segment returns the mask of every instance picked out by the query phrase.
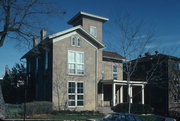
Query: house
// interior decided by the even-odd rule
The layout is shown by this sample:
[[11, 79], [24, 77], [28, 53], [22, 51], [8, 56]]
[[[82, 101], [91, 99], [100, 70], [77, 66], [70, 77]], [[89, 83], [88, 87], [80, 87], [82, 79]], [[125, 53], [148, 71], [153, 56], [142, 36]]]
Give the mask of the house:
[[155, 113], [158, 114], [166, 114], [166, 115], [174, 113], [175, 115], [175, 112], [180, 114], [180, 64], [180, 58], [168, 55], [162, 54], [157, 51], [156, 50], [154, 55], [151, 55], [151, 53], [146, 53], [144, 57], [141, 57], [138, 59], [131, 61], [132, 63], [138, 61], [135, 71], [133, 74], [131, 79], [138, 80], [143, 80], [148, 82], [148, 83], [145, 87], [145, 104], [149, 104], [155, 109]]
[[52, 35], [46, 36], [46, 31], [44, 30], [41, 31], [41, 41], [39, 44], [34, 36], [33, 43], [34, 47], [21, 58], [27, 59], [28, 86], [30, 90], [28, 94], [28, 100], [47, 101], [52, 101], [55, 108], [65, 109], [82, 110], [97, 110], [101, 107], [107, 107], [114, 106], [119, 103], [127, 102], [127, 89], [131, 90], [131, 96], [132, 94], [132, 87], [137, 86], [143, 89], [141, 98], [139, 102], [144, 103], [144, 86], [145, 82], [141, 81], [130, 81], [131, 87], [127, 88], [127, 81], [123, 80], [122, 62], [125, 58], [118, 54], [114, 52], [104, 51], [105, 45], [103, 44], [102, 31], [103, 24], [110, 19], [103, 17], [83, 12], [80, 12], [67, 22], [74, 27]]

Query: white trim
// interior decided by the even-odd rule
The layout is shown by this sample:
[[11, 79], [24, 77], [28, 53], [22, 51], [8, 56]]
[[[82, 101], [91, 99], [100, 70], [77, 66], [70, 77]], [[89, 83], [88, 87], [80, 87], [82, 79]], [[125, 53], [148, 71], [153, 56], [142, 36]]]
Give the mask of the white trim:
[[92, 14], [80, 11], [78, 14], [77, 14], [67, 22], [69, 23], [73, 22], [76, 18], [82, 15], [87, 16], [98, 19], [102, 20], [104, 22], [108, 21], [110, 19], [103, 17]]
[[68, 33], [77, 29], [80, 29], [81, 28], [80, 24], [79, 26], [74, 27], [60, 32], [53, 34], [49, 36], [48, 35], [49, 39], [50, 39], [54, 38], [58, 36], [60, 36], [64, 34]]
[[[81, 41], [80, 37], [77, 37], [77, 43], [77, 47], [81, 47]], [[80, 44], [79, 46], [78, 44], [79, 42]]]
[[[49, 36], [49, 39], [53, 39], [53, 43], [58, 41], [61, 40], [62, 40], [62, 38], [65, 38], [67, 37], [67, 33], [70, 33], [78, 29], [85, 33], [92, 39], [100, 45], [103, 47], [101, 48], [105, 48], [105, 45], [98, 41], [94, 36], [87, 32], [79, 25], [79, 26], [74, 27], [70, 29], [64, 30], [66, 31], [59, 32], [55, 34]], [[61, 36], [62, 37], [60, 40], [59, 38], [61, 38], [57, 36]], [[56, 36], [57, 38], [55, 38]]]
[[78, 33], [75, 31], [71, 33], [69, 33], [60, 37], [55, 38], [53, 39], [53, 43], [57, 42], [66, 38], [72, 36], [76, 35]]

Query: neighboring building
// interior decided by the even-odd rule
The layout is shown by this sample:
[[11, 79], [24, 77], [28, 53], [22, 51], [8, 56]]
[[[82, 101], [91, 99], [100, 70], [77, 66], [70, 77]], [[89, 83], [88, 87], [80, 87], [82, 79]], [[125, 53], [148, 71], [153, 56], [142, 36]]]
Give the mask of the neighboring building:
[[161, 54], [156, 51], [156, 55], [151, 55], [150, 53], [146, 53], [145, 57], [142, 57], [137, 60], [130, 61], [136, 63], [134, 62], [138, 61], [135, 71], [132, 76], [131, 79], [138, 80], [143, 80], [148, 82], [148, 83], [145, 87], [145, 104], [149, 104], [155, 109], [155, 113], [158, 114], [167, 114], [174, 112], [178, 112], [180, 113], [180, 67], [180, 59], [176, 57], [163, 54]]
[[[109, 20], [106, 18], [83, 12], [80, 12], [67, 23], [75, 27], [69, 29], [46, 37], [44, 29], [41, 32], [41, 41], [38, 45], [36, 38], [33, 39], [34, 43], [34, 48], [27, 53], [21, 58], [27, 59], [28, 84], [31, 90], [31, 95], [29, 95], [32, 100], [43, 101], [52, 101], [55, 107], [55, 108], [79, 110], [97, 110], [101, 107], [108, 107], [113, 106], [119, 103], [127, 102], [126, 95], [127, 97], [127, 81], [123, 80], [122, 62], [125, 58], [118, 54], [113, 52], [103, 51], [105, 47], [102, 40], [102, 27], [104, 22]], [[132, 96], [132, 87], [137, 86], [143, 89], [145, 82], [138, 82], [130, 81], [131, 86], [130, 88]], [[144, 103], [144, 89], [142, 95], [139, 101], [140, 103]]]

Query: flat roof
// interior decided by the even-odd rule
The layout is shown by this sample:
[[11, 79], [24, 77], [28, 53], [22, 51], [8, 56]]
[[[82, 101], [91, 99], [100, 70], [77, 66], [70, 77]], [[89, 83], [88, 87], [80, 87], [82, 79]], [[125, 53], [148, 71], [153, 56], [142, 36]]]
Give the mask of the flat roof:
[[73, 18], [72, 18], [66, 23], [70, 24], [75, 23], [73, 22], [82, 16], [87, 16], [88, 17], [97, 19], [103, 22], [105, 22], [109, 20], [108, 18], [103, 17], [92, 14], [80, 11], [80, 12], [76, 14]]

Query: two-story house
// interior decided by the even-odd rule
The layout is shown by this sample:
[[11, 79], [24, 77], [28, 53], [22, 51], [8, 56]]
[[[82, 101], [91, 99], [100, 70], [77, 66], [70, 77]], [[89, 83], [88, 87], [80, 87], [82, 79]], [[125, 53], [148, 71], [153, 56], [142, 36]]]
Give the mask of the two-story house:
[[[105, 22], [110, 19], [103, 17], [83, 12], [80, 12], [67, 22], [74, 27], [69, 29], [52, 35], [46, 36], [46, 31], [44, 30], [41, 31], [41, 41], [38, 45], [36, 38], [33, 39], [34, 47], [27, 53], [22, 57], [27, 60], [28, 83], [31, 90], [29, 94], [29, 100], [46, 101], [52, 101], [55, 108], [65, 109], [88, 110], [98, 110], [98, 107], [113, 106], [119, 103], [126, 102], [127, 88], [127, 81], [123, 80], [122, 62], [125, 58], [118, 54], [114, 52], [102, 51], [106, 47], [103, 43], [102, 32], [102, 27]], [[138, 82], [130, 81], [131, 87], [129, 87], [132, 96], [132, 86], [138, 86], [142, 89], [144, 89], [144, 82]], [[142, 95], [140, 99], [140, 103], [144, 103], [144, 91], [142, 91]]]
[[156, 51], [154, 55], [151, 55], [151, 53], [146, 53], [144, 57], [141, 57], [138, 59], [131, 61], [132, 63], [138, 61], [136, 68], [132, 76], [133, 80], [146, 80], [148, 83], [145, 88], [145, 103], [150, 105], [153, 107], [156, 114], [161, 114], [166, 115], [174, 113], [175, 115], [175, 112], [180, 114], [180, 64], [180, 60], [178, 57], [162, 54], [157, 51]]

